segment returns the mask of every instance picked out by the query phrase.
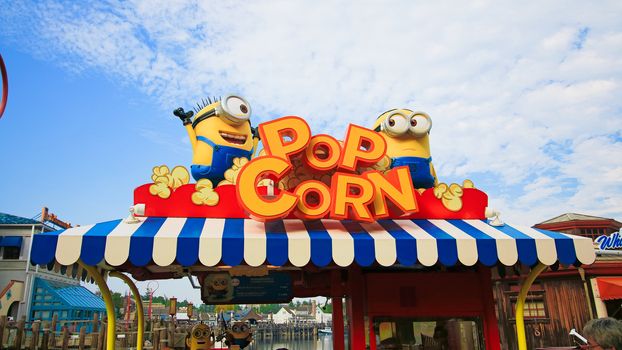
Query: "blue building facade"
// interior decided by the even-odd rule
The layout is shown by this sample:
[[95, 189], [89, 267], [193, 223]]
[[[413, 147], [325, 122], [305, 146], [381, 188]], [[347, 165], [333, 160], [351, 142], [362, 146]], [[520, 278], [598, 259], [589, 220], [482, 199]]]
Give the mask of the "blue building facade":
[[[105, 305], [102, 299], [84, 287], [77, 285], [66, 284], [61, 282], [36, 278], [34, 284], [30, 317], [31, 320], [52, 320], [53, 314], [57, 315], [59, 329], [64, 325], [70, 321], [88, 321], [93, 319], [94, 312], [100, 315], [105, 315]], [[91, 323], [84, 323], [87, 327], [87, 331], [91, 331]]]

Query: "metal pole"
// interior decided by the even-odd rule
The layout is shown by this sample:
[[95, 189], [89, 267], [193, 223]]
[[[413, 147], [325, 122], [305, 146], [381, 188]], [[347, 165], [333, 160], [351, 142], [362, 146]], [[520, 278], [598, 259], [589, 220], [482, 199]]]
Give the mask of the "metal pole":
[[585, 276], [585, 271], [582, 267], [578, 267], [578, 271], [580, 275], [584, 289], [587, 305], [590, 315], [590, 319], [591, 319], [595, 318], [593, 305], [591, 300], [587, 283]]
[[94, 279], [100, 290], [105, 303], [107, 316], [106, 346], [106, 350], [115, 350], [116, 330], [116, 315], [111, 294], [104, 278], [99, 273], [95, 267], [86, 265], [79, 260], [78, 262], [91, 276]]
[[521, 286], [521, 287], [516, 305], [516, 327], [518, 347], [519, 350], [527, 350], [527, 345], [524, 321], [524, 306], [528, 291], [538, 275], [548, 268], [548, 266], [541, 263], [537, 263], [539, 264], [531, 270], [526, 279]]
[[26, 292], [25, 303], [25, 312], [26, 320], [29, 321], [30, 317], [31, 300], [33, 291], [34, 281], [34, 276], [30, 272], [30, 263], [31, 259], [30, 258], [32, 246], [34, 238], [35, 230], [35, 225], [32, 225], [31, 235], [29, 243], [29, 247], [27, 252], [27, 256], [25, 276], [25, 280], [26, 284], [23, 290]]
[[109, 274], [112, 277], [116, 277], [121, 279], [127, 284], [131, 291], [133, 295], [136, 305], [136, 311], [138, 319], [137, 340], [137, 350], [142, 350], [144, 341], [143, 342], [144, 330], [144, 313], [143, 309], [142, 300], [138, 290], [136, 286], [132, 280], [127, 276], [116, 271], [114, 271]]

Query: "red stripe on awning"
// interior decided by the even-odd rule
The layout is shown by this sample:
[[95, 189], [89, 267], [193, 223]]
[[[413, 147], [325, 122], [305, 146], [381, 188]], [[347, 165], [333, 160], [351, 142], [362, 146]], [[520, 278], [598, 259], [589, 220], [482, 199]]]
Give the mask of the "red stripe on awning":
[[622, 299], [622, 277], [600, 277], [596, 279], [599, 291], [600, 297], [603, 300]]

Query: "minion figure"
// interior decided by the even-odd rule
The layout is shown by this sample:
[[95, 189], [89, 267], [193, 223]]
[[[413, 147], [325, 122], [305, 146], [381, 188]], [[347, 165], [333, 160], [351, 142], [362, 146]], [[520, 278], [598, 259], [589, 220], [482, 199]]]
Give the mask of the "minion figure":
[[250, 124], [251, 109], [250, 105], [244, 98], [233, 95], [227, 95], [221, 99], [213, 101], [211, 99], [205, 100], [195, 108], [196, 116], [192, 119], [195, 114], [191, 111], [185, 112], [183, 108], [179, 108], [174, 111], [174, 115], [180, 118], [187, 131], [193, 150], [193, 163], [191, 167], [191, 174], [196, 181], [203, 179], [210, 179], [213, 184], [217, 184], [224, 179], [224, 174], [233, 164], [233, 159], [241, 157], [250, 159], [259, 141], [258, 133]]
[[225, 344], [230, 348], [236, 345], [241, 349], [245, 348], [251, 343], [252, 339], [252, 334], [250, 330], [250, 326], [246, 323], [237, 321], [239, 322], [234, 322], [230, 330], [228, 330], [226, 336], [225, 340]]
[[205, 280], [206, 290], [206, 294], [209, 301], [225, 301], [231, 299], [232, 295], [231, 276], [227, 273], [217, 273], [208, 275]]
[[431, 158], [429, 140], [429, 133], [432, 125], [432, 121], [429, 115], [423, 112], [406, 109], [392, 109], [380, 115], [377, 119], [374, 125], [374, 130], [379, 133], [386, 141], [387, 146], [386, 154], [391, 160], [391, 168], [402, 166], [408, 166], [413, 184], [415, 188], [433, 188], [438, 182]]
[[208, 325], [201, 323], [195, 325], [191, 330], [190, 334], [186, 338], [186, 349], [192, 350], [207, 349], [211, 349], [214, 345], [213, 335]]

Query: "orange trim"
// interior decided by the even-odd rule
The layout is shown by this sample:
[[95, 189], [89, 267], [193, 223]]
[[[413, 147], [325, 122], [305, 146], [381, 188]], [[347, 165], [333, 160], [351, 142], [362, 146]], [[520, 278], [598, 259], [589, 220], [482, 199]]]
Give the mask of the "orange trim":
[[0, 298], [4, 297], [4, 296], [11, 288], [14, 284], [15, 282], [19, 282], [16, 280], [11, 280], [4, 289], [0, 293]]

